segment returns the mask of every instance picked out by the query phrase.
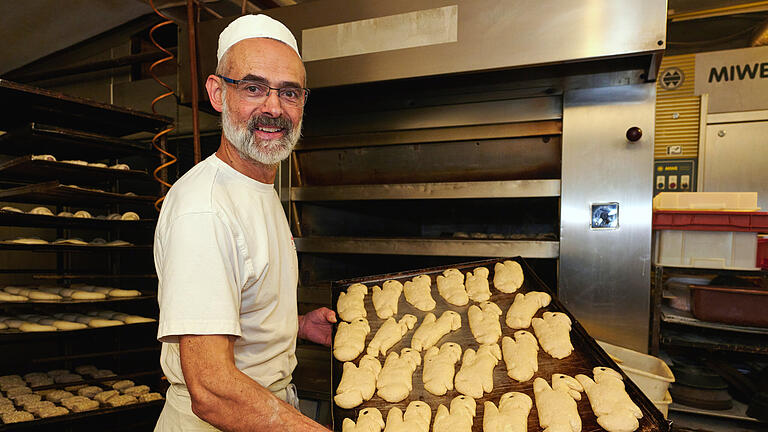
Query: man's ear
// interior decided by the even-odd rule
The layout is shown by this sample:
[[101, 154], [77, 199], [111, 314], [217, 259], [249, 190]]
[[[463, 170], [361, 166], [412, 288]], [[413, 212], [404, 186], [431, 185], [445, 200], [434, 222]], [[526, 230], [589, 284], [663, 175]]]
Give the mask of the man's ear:
[[221, 87], [222, 83], [218, 77], [214, 75], [209, 75], [206, 82], [205, 86], [208, 93], [210, 103], [215, 110], [222, 113], [223, 107], [223, 100], [222, 96], [223, 88]]

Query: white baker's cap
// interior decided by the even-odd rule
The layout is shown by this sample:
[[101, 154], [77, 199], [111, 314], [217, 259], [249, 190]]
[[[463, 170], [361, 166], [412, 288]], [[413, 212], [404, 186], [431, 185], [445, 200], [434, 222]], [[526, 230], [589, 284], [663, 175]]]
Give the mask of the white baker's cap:
[[233, 45], [242, 40], [252, 38], [270, 38], [284, 43], [293, 49], [301, 59], [297, 45], [296, 39], [288, 28], [280, 22], [266, 15], [260, 14], [258, 15], [246, 15], [238, 18], [229, 24], [221, 33], [218, 41], [217, 60], [220, 61], [225, 52]]

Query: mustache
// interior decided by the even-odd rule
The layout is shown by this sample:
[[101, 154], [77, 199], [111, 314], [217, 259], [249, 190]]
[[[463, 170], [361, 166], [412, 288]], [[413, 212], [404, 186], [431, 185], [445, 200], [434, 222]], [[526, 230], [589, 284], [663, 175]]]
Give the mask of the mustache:
[[281, 128], [289, 131], [293, 129], [293, 122], [288, 118], [281, 116], [276, 118], [261, 114], [261, 115], [254, 117], [250, 119], [247, 126], [249, 130], [252, 134], [258, 126], [266, 127], [270, 127]]

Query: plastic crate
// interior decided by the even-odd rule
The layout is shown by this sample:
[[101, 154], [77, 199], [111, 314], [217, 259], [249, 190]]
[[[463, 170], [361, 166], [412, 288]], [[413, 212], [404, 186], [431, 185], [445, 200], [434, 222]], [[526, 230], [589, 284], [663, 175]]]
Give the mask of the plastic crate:
[[735, 211], [749, 211], [754, 212], [759, 210], [757, 203], [758, 197], [756, 192], [662, 192], [653, 197], [653, 210], [692, 210]]
[[757, 245], [756, 260], [756, 264], [758, 268], [768, 269], [768, 236], [758, 236]]
[[617, 363], [627, 375], [654, 404], [665, 401], [668, 394], [667, 390], [670, 383], [675, 381], [674, 375], [666, 363], [662, 360], [656, 357], [618, 346], [601, 341], [596, 341]]
[[768, 232], [768, 212], [730, 212], [708, 211], [653, 211], [653, 230], [681, 230], [704, 231], [728, 231], [751, 232]]
[[660, 401], [656, 401], [652, 400], [651, 402], [660, 410], [666, 420], [668, 416], [669, 406], [673, 401], [670, 393], [667, 391], [664, 399]]
[[655, 237], [654, 262], [658, 265], [678, 267], [707, 268], [741, 270], [758, 270], [755, 266], [757, 251], [757, 233], [747, 232], [688, 231], [680, 230], [658, 230]]

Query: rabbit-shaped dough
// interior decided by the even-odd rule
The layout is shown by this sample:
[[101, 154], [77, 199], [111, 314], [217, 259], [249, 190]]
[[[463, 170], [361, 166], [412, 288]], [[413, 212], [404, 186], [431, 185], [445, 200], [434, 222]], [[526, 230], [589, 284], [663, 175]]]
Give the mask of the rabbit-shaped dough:
[[349, 286], [346, 292], [340, 293], [337, 303], [337, 311], [340, 318], [345, 321], [350, 322], [357, 318], [363, 317], [367, 317], [367, 313], [364, 304], [364, 298], [368, 291], [368, 287], [360, 283], [356, 283]]

